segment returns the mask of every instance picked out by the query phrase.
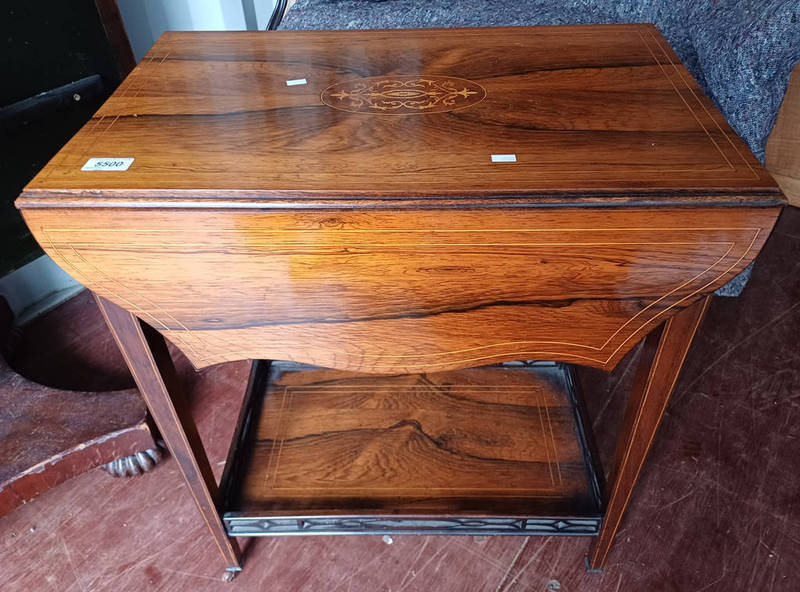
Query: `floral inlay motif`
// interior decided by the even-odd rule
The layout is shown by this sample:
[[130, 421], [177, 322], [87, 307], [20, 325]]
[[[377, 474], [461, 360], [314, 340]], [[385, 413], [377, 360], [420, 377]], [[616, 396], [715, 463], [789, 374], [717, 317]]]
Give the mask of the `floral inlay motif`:
[[358, 79], [335, 84], [322, 91], [321, 98], [323, 103], [333, 108], [356, 113], [397, 114], [446, 112], [471, 106], [486, 98], [486, 90], [475, 82], [459, 78], [440, 76], [382, 76]]

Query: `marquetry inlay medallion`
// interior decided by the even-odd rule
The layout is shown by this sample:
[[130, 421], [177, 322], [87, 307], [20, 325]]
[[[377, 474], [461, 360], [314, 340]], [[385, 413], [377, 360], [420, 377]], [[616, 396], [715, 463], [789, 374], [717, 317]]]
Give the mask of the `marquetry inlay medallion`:
[[357, 79], [334, 84], [324, 90], [321, 95], [322, 102], [330, 107], [348, 112], [382, 114], [414, 114], [437, 113], [461, 109], [477, 104], [486, 97], [486, 90], [475, 82], [459, 78], [443, 76], [380, 76]]

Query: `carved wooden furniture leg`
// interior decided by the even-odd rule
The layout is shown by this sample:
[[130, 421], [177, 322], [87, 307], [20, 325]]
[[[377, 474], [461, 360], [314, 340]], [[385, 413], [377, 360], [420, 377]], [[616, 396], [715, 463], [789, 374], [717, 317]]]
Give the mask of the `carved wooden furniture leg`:
[[646, 337], [620, 435], [618, 439], [611, 482], [611, 492], [608, 498], [605, 517], [599, 534], [593, 541], [587, 560], [587, 568], [592, 571], [601, 570], [621, 521], [629, 500], [679, 374], [695, 333], [704, 315], [711, 297], [707, 296], [669, 319], [660, 327]]
[[176, 374], [164, 338], [134, 315], [102, 297], [94, 296], [118, 344], [151, 414], [182, 473], [193, 497], [226, 563], [228, 579], [241, 568], [241, 555], [237, 542], [228, 536], [217, 512], [218, 488], [198, 433]]
[[158, 450], [149, 424], [145, 405], [136, 389], [107, 392], [79, 392], [48, 387], [26, 379], [9, 366], [4, 357], [13, 315], [5, 300], [0, 297], [0, 516], [6, 515], [22, 504], [73, 477], [105, 463], [116, 463], [116, 459], [139, 458], [143, 454], [153, 461], [142, 467], [145, 471], [156, 464], [151, 454], [158, 456]]
[[114, 477], [123, 477], [136, 476], [149, 471], [161, 460], [162, 456], [161, 450], [157, 446], [141, 451], [139, 451], [131, 455], [115, 459], [108, 463], [104, 464], [101, 468]]

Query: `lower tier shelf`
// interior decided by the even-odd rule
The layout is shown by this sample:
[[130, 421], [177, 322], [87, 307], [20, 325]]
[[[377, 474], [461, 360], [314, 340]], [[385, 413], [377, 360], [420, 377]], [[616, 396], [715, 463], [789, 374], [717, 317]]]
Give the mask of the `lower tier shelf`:
[[439, 373], [384, 376], [366, 375], [283, 362], [262, 365], [263, 376], [253, 376], [252, 402], [242, 415], [238, 440], [223, 478], [224, 520], [229, 535], [242, 536], [334, 534], [543, 534], [596, 535], [602, 518], [602, 481], [576, 398], [573, 378], [568, 366], [551, 363], [515, 363]]

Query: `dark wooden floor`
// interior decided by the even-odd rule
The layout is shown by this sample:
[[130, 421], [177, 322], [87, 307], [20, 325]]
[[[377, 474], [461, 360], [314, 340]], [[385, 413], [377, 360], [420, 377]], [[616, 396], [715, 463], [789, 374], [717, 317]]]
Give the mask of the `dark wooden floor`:
[[[715, 298], [695, 343], [604, 574], [585, 574], [582, 561], [589, 541], [581, 538], [449, 537], [344, 537], [254, 539], [247, 543], [245, 572], [232, 584], [220, 583], [221, 561], [172, 459], [148, 475], [123, 481], [96, 470], [62, 485], [0, 520], [0, 589], [7, 591], [182, 590], [381, 591], [616, 591], [794, 591], [800, 589], [800, 306], [800, 209], [787, 209], [759, 260], [751, 282], [740, 299]], [[131, 382], [89, 295], [81, 295], [27, 329], [16, 366], [22, 373], [52, 385], [83, 389], [125, 387]], [[179, 365], [189, 385], [201, 432], [218, 475], [232, 432], [232, 422], [247, 379], [247, 363], [237, 363], [210, 368], [194, 376], [184, 362]], [[631, 376], [635, 351], [609, 376], [597, 371], [580, 371], [603, 458], [608, 458]]]

